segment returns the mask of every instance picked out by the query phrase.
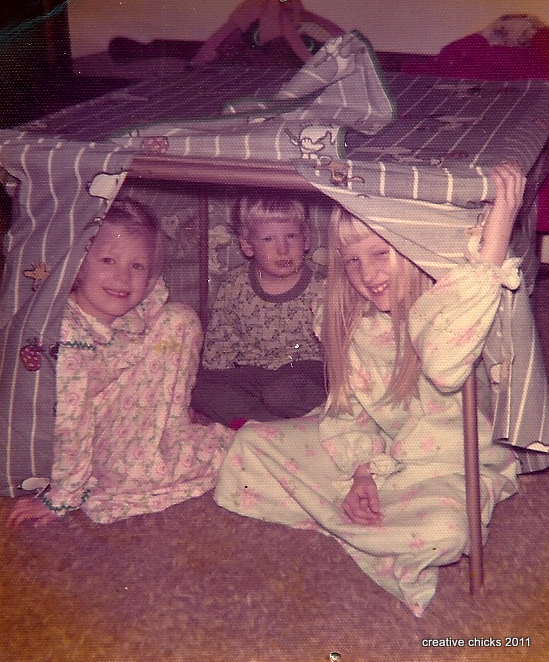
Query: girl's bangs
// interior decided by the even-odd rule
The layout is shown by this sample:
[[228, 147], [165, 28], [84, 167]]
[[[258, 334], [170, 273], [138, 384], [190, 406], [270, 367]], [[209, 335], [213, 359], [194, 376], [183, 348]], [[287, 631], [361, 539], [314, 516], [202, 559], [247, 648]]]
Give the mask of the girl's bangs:
[[366, 223], [350, 215], [347, 217], [340, 218], [336, 231], [336, 237], [339, 243], [340, 247], [345, 247], [359, 242], [367, 236], [375, 234]]

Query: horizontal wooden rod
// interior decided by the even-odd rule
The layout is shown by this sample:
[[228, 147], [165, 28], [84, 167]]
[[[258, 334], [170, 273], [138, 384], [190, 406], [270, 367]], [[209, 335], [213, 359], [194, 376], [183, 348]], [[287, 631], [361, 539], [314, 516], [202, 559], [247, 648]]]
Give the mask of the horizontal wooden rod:
[[290, 189], [309, 192], [316, 191], [315, 187], [298, 172], [292, 164], [267, 162], [254, 160], [242, 161], [223, 159], [205, 159], [170, 156], [137, 156], [132, 161], [129, 173], [129, 177], [157, 180], [179, 181], [205, 184], [231, 185]]

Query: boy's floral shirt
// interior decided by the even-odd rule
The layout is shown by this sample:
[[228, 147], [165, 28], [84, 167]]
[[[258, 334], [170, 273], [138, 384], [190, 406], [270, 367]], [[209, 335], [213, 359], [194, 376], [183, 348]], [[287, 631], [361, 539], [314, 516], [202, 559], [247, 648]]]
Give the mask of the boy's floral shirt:
[[280, 295], [270, 295], [261, 288], [252, 261], [233, 270], [220, 286], [212, 309], [206, 337], [202, 363], [206, 369], [226, 369], [241, 365], [254, 365], [272, 370], [296, 360], [322, 360], [320, 344], [313, 330], [314, 313], [322, 302], [325, 282], [323, 277], [305, 265], [300, 281], [290, 290]]

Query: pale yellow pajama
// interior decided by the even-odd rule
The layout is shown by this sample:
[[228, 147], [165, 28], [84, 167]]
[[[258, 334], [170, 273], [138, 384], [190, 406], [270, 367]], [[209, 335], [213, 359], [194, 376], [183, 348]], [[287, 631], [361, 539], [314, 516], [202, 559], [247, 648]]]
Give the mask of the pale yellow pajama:
[[[424, 366], [417, 393], [408, 407], [379, 404], [392, 372], [396, 352], [390, 317], [382, 312], [362, 319], [353, 337], [350, 349], [353, 413], [336, 417], [310, 416], [283, 422], [249, 423], [239, 431], [223, 464], [215, 495], [218, 504], [237, 513], [298, 528], [313, 528], [336, 538], [368, 576], [405, 603], [419, 617], [435, 593], [438, 566], [454, 562], [469, 550], [465, 497], [461, 387], [481, 351], [499, 303], [503, 270], [482, 263], [456, 267], [418, 300], [410, 313], [411, 337]], [[479, 443], [484, 535], [496, 503], [516, 492], [516, 460], [512, 451], [491, 441], [491, 423], [482, 413], [479, 418]], [[340, 505], [351, 485], [351, 479], [357, 465], [369, 462], [379, 490], [383, 518], [381, 526], [364, 526], [352, 523], [343, 513]], [[480, 381], [480, 389], [486, 387], [485, 379]]]

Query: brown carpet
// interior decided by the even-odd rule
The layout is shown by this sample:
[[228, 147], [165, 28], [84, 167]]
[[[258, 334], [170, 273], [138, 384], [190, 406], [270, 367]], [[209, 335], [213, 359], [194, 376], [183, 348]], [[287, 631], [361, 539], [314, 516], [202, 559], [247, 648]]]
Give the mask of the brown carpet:
[[[485, 552], [485, 586], [476, 598], [468, 594], [468, 559], [442, 569], [436, 596], [422, 619], [415, 619], [404, 606], [365, 576], [334, 540], [313, 532], [298, 531], [243, 518], [218, 508], [209, 494], [159, 513], [104, 526], [95, 525], [79, 512], [42, 530], [27, 525], [13, 532], [3, 526], [11, 501], [0, 498], [0, 586], [0, 662], [325, 662], [339, 652], [341, 662], [382, 662], [520, 660], [549, 661], [549, 576], [549, 472], [521, 477], [521, 493], [496, 507]], [[536, 295], [536, 309], [545, 347], [549, 336], [549, 280], [541, 280]], [[441, 639], [446, 646], [424, 646], [425, 639]], [[449, 640], [463, 640], [463, 646], [451, 646]]]

